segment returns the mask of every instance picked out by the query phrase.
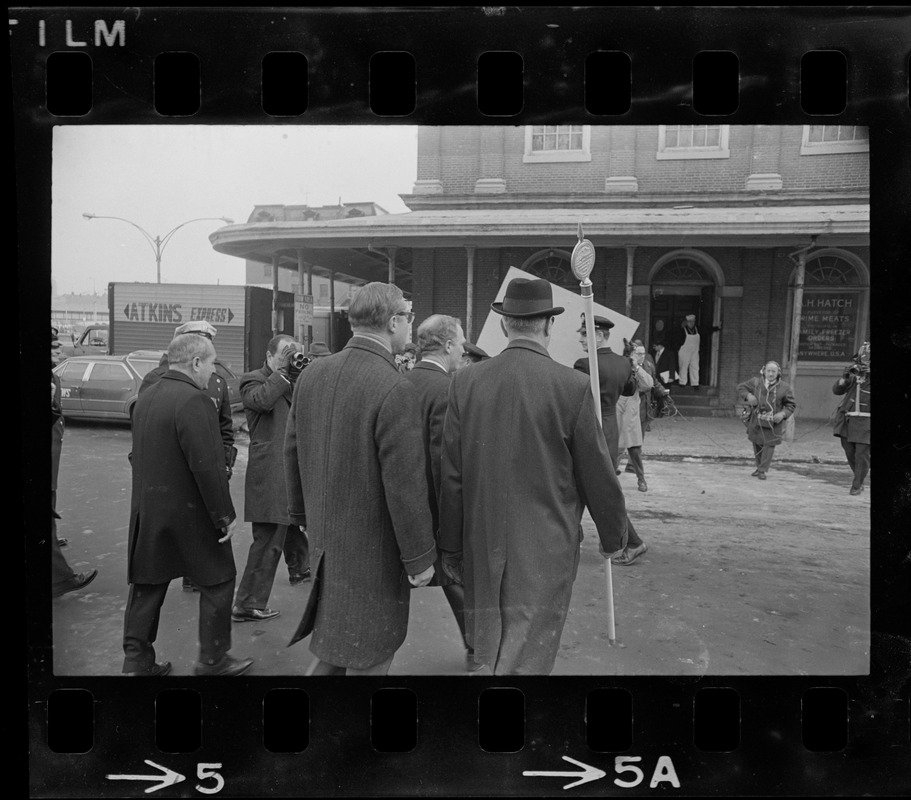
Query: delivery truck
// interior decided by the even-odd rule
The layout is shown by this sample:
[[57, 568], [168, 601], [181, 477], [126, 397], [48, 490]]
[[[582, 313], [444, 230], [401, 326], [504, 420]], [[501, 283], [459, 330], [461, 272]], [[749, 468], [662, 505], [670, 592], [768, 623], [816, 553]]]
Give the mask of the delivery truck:
[[[214, 342], [219, 360], [239, 374], [261, 367], [268, 343], [273, 334], [273, 293], [271, 289], [258, 286], [121, 282], [108, 283], [109, 321], [109, 355], [123, 355], [138, 350], [166, 350], [178, 325], [195, 320], [208, 320], [218, 331]], [[276, 307], [276, 327], [279, 332], [294, 335], [294, 295], [289, 292], [278, 292]]]

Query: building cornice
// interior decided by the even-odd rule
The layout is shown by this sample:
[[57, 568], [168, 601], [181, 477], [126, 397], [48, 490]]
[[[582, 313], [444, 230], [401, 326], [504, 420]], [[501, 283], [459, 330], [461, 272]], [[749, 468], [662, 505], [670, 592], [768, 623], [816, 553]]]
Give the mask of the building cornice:
[[413, 211], [440, 209], [537, 208], [618, 208], [645, 207], [666, 208], [685, 204], [699, 207], [790, 206], [859, 204], [869, 204], [869, 192], [812, 192], [796, 190], [765, 191], [757, 190], [748, 192], [726, 193], [701, 192], [697, 193], [651, 194], [638, 192], [622, 193], [607, 195], [603, 193], [570, 194], [516, 193], [494, 194], [400, 194], [400, 198]]

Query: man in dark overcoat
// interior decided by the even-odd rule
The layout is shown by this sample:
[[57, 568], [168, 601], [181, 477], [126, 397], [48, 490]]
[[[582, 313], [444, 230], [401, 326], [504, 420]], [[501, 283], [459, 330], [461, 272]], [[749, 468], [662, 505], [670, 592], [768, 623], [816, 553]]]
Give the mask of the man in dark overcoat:
[[[617, 402], [620, 396], [629, 397], [635, 395], [637, 390], [637, 378], [629, 358], [614, 353], [608, 345], [610, 330], [615, 325], [608, 318], [595, 315], [594, 319], [603, 433], [617, 474], [621, 473], [616, 467], [619, 457], [619, 422], [617, 414]], [[647, 551], [648, 547], [639, 536], [631, 520], [627, 520], [628, 543], [624, 552], [613, 559], [613, 563], [627, 567]], [[583, 316], [582, 325], [578, 330], [580, 343], [584, 351], [588, 353], [588, 340]], [[589, 376], [589, 363], [587, 357], [576, 360], [574, 368]]]
[[168, 348], [169, 371], [137, 399], [132, 420], [132, 487], [128, 550], [128, 579], [131, 586], [123, 625], [124, 674], [154, 676], [170, 671], [170, 663], [156, 664], [154, 645], [157, 635], [160, 612], [171, 579], [185, 575], [199, 588], [199, 659], [193, 671], [198, 675], [240, 675], [252, 665], [252, 659], [238, 660], [229, 655], [231, 639], [231, 606], [236, 572], [230, 541], [235, 525], [235, 513], [231, 499], [216, 411], [205, 391], [214, 368], [215, 350], [209, 338], [187, 333], [174, 338]]
[[516, 278], [508, 284], [503, 301], [491, 304], [510, 343], [498, 356], [459, 371], [452, 378], [444, 427], [440, 516], [440, 542], [447, 574], [464, 580], [467, 635], [478, 663], [489, 666], [495, 674], [550, 674], [556, 659], [580, 557], [581, 519], [586, 505], [594, 521], [605, 558], [620, 552], [625, 544], [626, 515], [624, 498], [598, 421], [588, 378], [552, 360], [547, 350], [554, 319], [564, 309], [553, 306], [551, 286], [546, 280]]
[[851, 496], [862, 494], [866, 477], [870, 467], [871, 437], [871, 391], [870, 344], [865, 342], [854, 358], [854, 363], [845, 369], [842, 375], [833, 386], [833, 394], [844, 396], [836, 412], [833, 434], [839, 437], [849, 465], [854, 475], [850, 491]]
[[279, 560], [285, 554], [292, 584], [301, 583], [309, 569], [309, 555], [306, 536], [296, 526], [290, 527], [283, 455], [284, 439], [294, 383], [299, 372], [292, 369], [291, 356], [299, 350], [292, 337], [281, 333], [268, 342], [264, 367], [245, 374], [241, 379], [240, 388], [250, 438], [248, 464], [246, 469], [244, 519], [252, 524], [252, 540], [243, 574], [236, 595], [231, 618], [236, 622], [269, 620], [281, 613], [267, 606]]
[[[451, 376], [462, 366], [465, 344], [465, 339], [460, 320], [454, 317], [436, 314], [429, 317], [418, 326], [417, 343], [421, 358], [407, 376], [417, 390], [422, 423], [428, 503], [431, 513], [434, 536], [438, 536], [442, 436]], [[478, 669], [473, 657], [473, 650], [466, 638], [464, 616], [464, 588], [444, 575], [439, 558], [431, 585], [440, 585], [455, 617], [466, 650], [465, 667], [470, 673]]]
[[[237, 452], [234, 442], [233, 420], [228, 381], [230, 377], [225, 367], [216, 356], [215, 369], [209, 380], [206, 390], [217, 410], [221, 438], [223, 443], [226, 469], [229, 479], [232, 475]], [[192, 320], [176, 327], [174, 336], [191, 333], [203, 336], [214, 342], [218, 330], [206, 320]], [[159, 366], [149, 371], [144, 377], [139, 390], [140, 395], [147, 389], [159, 381], [168, 371], [168, 359], [166, 351], [160, 359]], [[183, 590], [189, 592], [196, 591], [196, 587], [184, 576], [183, 583]]]
[[348, 309], [353, 335], [341, 352], [312, 362], [300, 376], [293, 396], [285, 442], [285, 461], [291, 523], [308, 526], [313, 583], [304, 615], [291, 644], [313, 632], [309, 648], [316, 657], [307, 674], [386, 674], [407, 632], [410, 586], [424, 586], [432, 579], [437, 552], [425, 493], [414, 490], [425, 483], [423, 442], [417, 395], [411, 382], [397, 370], [394, 356], [403, 350], [413, 318], [400, 289], [391, 284], [370, 283], [361, 288]]

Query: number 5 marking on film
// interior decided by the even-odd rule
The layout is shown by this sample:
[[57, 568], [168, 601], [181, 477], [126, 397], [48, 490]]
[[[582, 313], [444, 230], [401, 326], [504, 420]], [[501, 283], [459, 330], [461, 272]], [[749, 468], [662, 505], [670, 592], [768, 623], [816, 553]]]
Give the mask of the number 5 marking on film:
[[222, 763], [199, 763], [197, 766], [197, 777], [200, 781], [212, 778], [215, 782], [215, 786], [210, 788], [197, 783], [195, 787], [199, 792], [210, 795], [220, 792], [224, 786], [225, 782], [222, 776], [216, 770], [222, 768]]

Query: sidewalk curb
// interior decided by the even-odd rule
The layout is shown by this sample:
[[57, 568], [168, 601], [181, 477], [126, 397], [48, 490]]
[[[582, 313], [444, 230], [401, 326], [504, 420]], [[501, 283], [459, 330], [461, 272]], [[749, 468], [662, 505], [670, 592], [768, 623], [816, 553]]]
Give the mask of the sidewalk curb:
[[[645, 454], [644, 460], [662, 461], [669, 462], [690, 460], [695, 461], [713, 461], [750, 464], [754, 464], [756, 460], [747, 456], [729, 456], [717, 455], [660, 453], [650, 452]], [[843, 459], [812, 456], [814, 457], [788, 457], [776, 458], [774, 462], [783, 463], [795, 463], [821, 465], [842, 465], [846, 463]]]

